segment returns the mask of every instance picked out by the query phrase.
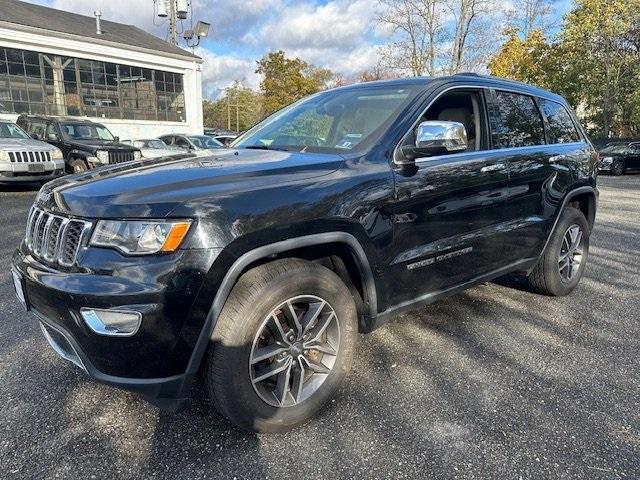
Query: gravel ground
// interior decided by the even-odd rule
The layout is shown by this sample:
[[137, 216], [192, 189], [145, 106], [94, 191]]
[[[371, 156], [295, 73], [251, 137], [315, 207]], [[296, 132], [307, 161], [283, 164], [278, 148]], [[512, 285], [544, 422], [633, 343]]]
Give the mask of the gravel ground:
[[176, 415], [163, 413], [131, 394], [93, 383], [78, 369], [58, 358], [45, 342], [34, 319], [22, 311], [14, 297], [9, 271], [10, 255], [22, 236], [27, 210], [35, 195], [35, 189], [0, 189], [0, 221], [6, 236], [0, 249], [0, 478], [174, 478], [315, 478], [577, 478], [640, 478], [640, 289], [640, 174], [616, 178], [600, 177], [601, 200], [588, 268], [579, 288], [570, 297], [555, 299], [530, 294], [516, 278], [487, 284], [397, 319], [368, 336], [361, 336], [354, 368], [345, 387], [320, 417], [288, 434], [251, 436], [234, 430], [210, 408], [198, 387], [191, 407]]

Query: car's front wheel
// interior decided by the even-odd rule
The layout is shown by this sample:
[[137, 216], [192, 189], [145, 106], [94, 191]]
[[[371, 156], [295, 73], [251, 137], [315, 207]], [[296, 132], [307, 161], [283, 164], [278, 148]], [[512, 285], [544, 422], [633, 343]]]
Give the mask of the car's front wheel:
[[70, 173], [80, 173], [88, 170], [87, 165], [83, 160], [79, 159], [74, 159], [69, 162], [69, 165]]
[[307, 420], [318, 412], [333, 395], [350, 368], [357, 337], [357, 314], [354, 300], [347, 287], [334, 272], [316, 263], [294, 259], [284, 259], [261, 265], [244, 274], [233, 289], [217, 321], [206, 361], [205, 380], [207, 391], [219, 411], [237, 426], [250, 431], [273, 432], [286, 430]]

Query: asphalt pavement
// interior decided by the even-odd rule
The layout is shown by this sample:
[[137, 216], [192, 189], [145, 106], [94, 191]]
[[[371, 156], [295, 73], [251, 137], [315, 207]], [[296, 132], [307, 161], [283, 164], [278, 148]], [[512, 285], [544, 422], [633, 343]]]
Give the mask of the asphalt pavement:
[[249, 435], [234, 429], [215, 413], [198, 386], [190, 407], [177, 414], [163, 413], [134, 395], [91, 382], [81, 370], [59, 358], [47, 345], [33, 316], [24, 313], [14, 297], [9, 269], [11, 254], [22, 238], [27, 211], [35, 196], [36, 188], [0, 188], [0, 479], [125, 479], [156, 478], [179, 479], [234, 479], [415, 478], [541, 479], [564, 478], [587, 479], [640, 479], [640, 174], [600, 178], [600, 205], [585, 277], [572, 295], [564, 298], [548, 298], [529, 293], [517, 277], [489, 283], [399, 318], [371, 334], [360, 336], [354, 369], [337, 397], [319, 417], [291, 432], [278, 435]]

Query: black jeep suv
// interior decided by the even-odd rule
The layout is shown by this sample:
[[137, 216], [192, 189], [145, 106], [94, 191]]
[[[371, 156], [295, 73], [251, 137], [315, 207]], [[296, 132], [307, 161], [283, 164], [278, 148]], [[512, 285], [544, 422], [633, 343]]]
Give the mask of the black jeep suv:
[[596, 153], [566, 102], [557, 95], [517, 83], [472, 74], [433, 79], [407, 79], [354, 85], [315, 94], [279, 111], [241, 136], [231, 148], [204, 158], [145, 160], [133, 166], [114, 166], [56, 180], [44, 186], [29, 214], [25, 238], [13, 257], [13, 275], [19, 300], [36, 315], [52, 348], [99, 381], [141, 393], [157, 405], [174, 409], [184, 402], [199, 371], [216, 408], [240, 428], [261, 431], [285, 430], [310, 418], [332, 397], [352, 364], [358, 332], [368, 332], [395, 316], [510, 272], [524, 272], [536, 290], [547, 295], [569, 295], [584, 273], [596, 210]]
[[625, 143], [610, 143], [600, 150], [601, 161], [598, 167], [599, 171], [610, 173], [611, 175], [618, 176], [623, 174], [627, 171], [640, 169], [640, 142], [627, 142]]
[[82, 172], [103, 165], [113, 164], [142, 159], [141, 151], [129, 145], [120, 142], [104, 125], [87, 120], [61, 117], [20, 115], [16, 123], [36, 139], [45, 141], [57, 147], [63, 152], [67, 172]]

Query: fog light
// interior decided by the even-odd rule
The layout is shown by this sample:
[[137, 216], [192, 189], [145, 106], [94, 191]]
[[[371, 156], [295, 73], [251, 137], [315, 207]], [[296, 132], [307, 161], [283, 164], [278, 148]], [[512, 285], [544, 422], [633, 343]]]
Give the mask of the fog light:
[[136, 333], [141, 323], [142, 317], [142, 313], [128, 310], [107, 310], [101, 309], [81, 308], [80, 312], [84, 320], [91, 330], [97, 334], [109, 336], [131, 336]]

